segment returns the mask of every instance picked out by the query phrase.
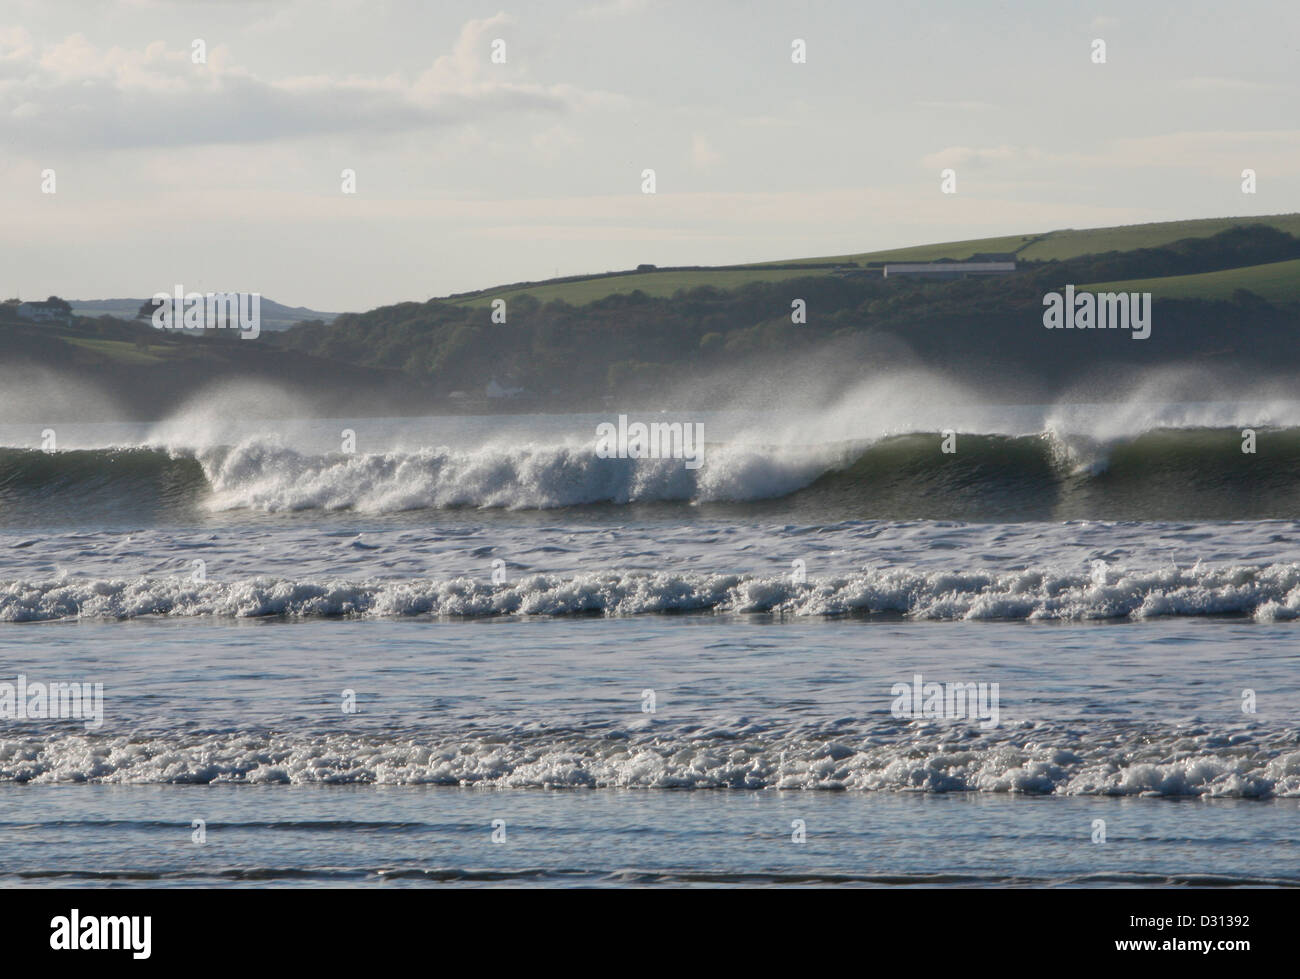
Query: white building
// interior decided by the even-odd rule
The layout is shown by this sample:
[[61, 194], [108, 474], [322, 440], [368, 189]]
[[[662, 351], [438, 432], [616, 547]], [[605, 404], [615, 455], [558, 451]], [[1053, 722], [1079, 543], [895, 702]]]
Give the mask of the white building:
[[970, 275], [996, 275], [1014, 272], [1017, 266], [1014, 261], [994, 261], [990, 262], [946, 262], [885, 264], [883, 270], [884, 277], [899, 276], [908, 276], [932, 278], [958, 278]]
[[32, 320], [38, 322], [68, 322], [69, 314], [59, 305], [41, 301], [21, 303], [17, 308], [17, 315], [21, 318]]
[[525, 389], [521, 387], [513, 387], [501, 384], [493, 377], [486, 387], [485, 393], [487, 397], [496, 399], [499, 398], [514, 398], [526, 393]]

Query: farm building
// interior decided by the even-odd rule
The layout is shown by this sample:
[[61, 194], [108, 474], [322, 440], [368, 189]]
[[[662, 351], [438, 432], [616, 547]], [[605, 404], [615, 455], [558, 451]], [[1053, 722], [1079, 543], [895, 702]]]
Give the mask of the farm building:
[[41, 322], [68, 322], [70, 315], [67, 305], [61, 302], [37, 301], [33, 302], [23, 302], [17, 306], [17, 315], [21, 318]]
[[925, 263], [886, 263], [883, 267], [883, 277], [909, 276], [936, 279], [957, 279], [973, 275], [982, 276], [1008, 274], [1016, 270], [1016, 261], [940, 261]]

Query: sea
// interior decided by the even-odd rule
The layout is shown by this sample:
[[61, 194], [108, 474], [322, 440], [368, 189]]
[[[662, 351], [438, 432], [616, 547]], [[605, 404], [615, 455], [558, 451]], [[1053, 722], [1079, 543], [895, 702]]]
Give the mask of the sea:
[[[1001, 406], [841, 403], [826, 409], [301, 419], [270, 399], [232, 395], [151, 423], [0, 424], [0, 886], [208, 887], [1087, 886], [1300, 885], [1300, 405], [1284, 402], [1145, 402]], [[622, 414], [631, 422], [702, 427], [700, 462], [597, 451], [597, 432]]]

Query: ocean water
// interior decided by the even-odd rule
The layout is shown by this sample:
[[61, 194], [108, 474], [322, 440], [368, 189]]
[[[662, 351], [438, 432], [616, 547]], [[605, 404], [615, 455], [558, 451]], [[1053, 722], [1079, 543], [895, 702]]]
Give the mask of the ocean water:
[[[814, 884], [909, 885], [1300, 884], [1295, 828], [1300, 802], [1300, 481], [1300, 412], [1290, 403], [1178, 404], [965, 409], [947, 437], [949, 407], [894, 417], [844, 409], [804, 417], [733, 412], [639, 418], [704, 424], [704, 460], [599, 458], [594, 428], [615, 415], [267, 421], [263, 411], [200, 410], [155, 424], [88, 424], [0, 428], [0, 884], [174, 886]], [[82, 683], [81, 700], [17, 715], [19, 676], [29, 695], [33, 684]]]

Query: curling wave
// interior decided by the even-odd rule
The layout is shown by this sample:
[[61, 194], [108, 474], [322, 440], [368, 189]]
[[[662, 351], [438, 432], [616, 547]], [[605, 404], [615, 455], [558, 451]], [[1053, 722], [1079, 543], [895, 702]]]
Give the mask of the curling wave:
[[799, 446], [709, 445], [701, 469], [686, 469], [680, 460], [599, 458], [589, 444], [402, 450], [371, 454], [306, 454], [262, 438], [200, 449], [122, 448], [46, 453], [28, 449], [0, 449], [0, 506], [24, 508], [58, 507], [83, 511], [142, 505], [203, 507], [209, 510], [398, 512], [462, 507], [519, 510], [638, 503], [740, 504], [784, 507], [825, 519], [1291, 519], [1300, 517], [1300, 427], [1258, 431], [1253, 452], [1245, 452], [1240, 429], [1156, 429], [1107, 441], [1050, 432], [1028, 435], [956, 434], [954, 442], [937, 433], [890, 436], [873, 442]]

